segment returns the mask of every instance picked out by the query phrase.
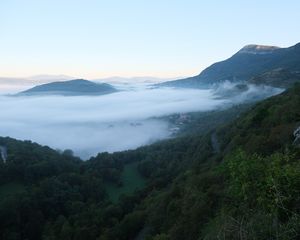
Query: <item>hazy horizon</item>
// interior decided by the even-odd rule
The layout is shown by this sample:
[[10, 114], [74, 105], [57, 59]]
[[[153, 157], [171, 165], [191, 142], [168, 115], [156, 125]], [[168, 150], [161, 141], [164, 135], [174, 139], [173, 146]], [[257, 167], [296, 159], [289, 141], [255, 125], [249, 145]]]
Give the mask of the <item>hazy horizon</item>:
[[[79, 79], [81, 79], [77, 77], [64, 75], [63, 74], [51, 75], [45, 74], [41, 75], [36, 75], [28, 77], [24, 77], [14, 78], [4, 77], [0, 76], [0, 95], [7, 94], [13, 94], [22, 91], [26, 90], [35, 86], [49, 83], [53, 82], [64, 81]], [[84, 79], [98, 83], [121, 84], [138, 84], [136, 85], [142, 84], [153, 83], [153, 84], [172, 80], [181, 79], [185, 77], [167, 78], [161, 78], [149, 76], [127, 77], [115, 76], [110, 77], [91, 79]]]

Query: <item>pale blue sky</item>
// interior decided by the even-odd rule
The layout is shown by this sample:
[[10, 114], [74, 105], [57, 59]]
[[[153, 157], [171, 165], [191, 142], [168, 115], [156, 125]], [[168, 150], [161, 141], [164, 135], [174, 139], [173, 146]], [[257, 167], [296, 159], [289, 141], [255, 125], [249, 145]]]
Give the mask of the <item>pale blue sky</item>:
[[204, 68], [214, 62], [227, 58], [246, 44], [256, 43], [286, 47], [300, 42], [300, 0], [244, 0], [209, 0], [205, 1], [195, 0], [20, 0], [0, 0], [0, 76], [14, 77], [27, 76], [38, 74], [63, 74], [87, 78], [96, 78], [112, 76], [147, 76], [168, 77], [196, 75]]

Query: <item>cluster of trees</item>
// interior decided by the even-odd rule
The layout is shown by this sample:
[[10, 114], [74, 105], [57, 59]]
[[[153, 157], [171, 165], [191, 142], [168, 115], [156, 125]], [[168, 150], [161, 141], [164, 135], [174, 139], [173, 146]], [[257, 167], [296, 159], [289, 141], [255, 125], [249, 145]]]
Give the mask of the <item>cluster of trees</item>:
[[230, 239], [238, 238], [245, 239], [298, 239], [300, 232], [300, 213], [299, 209], [300, 197], [300, 153], [299, 149], [291, 147], [279, 153], [275, 153], [265, 157], [255, 154], [248, 154], [244, 151], [238, 150], [228, 157], [225, 162], [224, 167], [224, 173], [226, 177], [226, 194], [228, 201], [222, 210], [222, 214], [217, 217], [219, 231], [218, 236], [226, 236]]
[[[163, 240], [234, 239], [297, 239], [300, 235], [300, 147], [293, 145], [293, 131], [300, 123], [300, 87], [296, 86], [280, 95], [273, 97], [260, 103], [228, 125], [219, 127], [214, 133], [220, 145], [220, 152], [214, 151], [211, 142], [211, 134], [202, 135], [192, 134], [161, 142], [134, 150], [110, 154], [102, 153], [85, 162], [75, 157], [68, 151], [61, 153], [34, 143], [17, 141], [9, 138], [0, 138], [0, 144], [8, 147], [8, 158], [6, 163], [0, 163], [0, 239], [48, 239], [92, 240], [127, 239]], [[106, 184], [123, 185], [122, 173], [126, 164], [137, 162], [137, 170], [148, 181], [144, 188], [129, 195], [123, 195], [117, 203], [113, 203], [106, 192]], [[12, 182], [19, 185], [18, 191], [9, 187]]]

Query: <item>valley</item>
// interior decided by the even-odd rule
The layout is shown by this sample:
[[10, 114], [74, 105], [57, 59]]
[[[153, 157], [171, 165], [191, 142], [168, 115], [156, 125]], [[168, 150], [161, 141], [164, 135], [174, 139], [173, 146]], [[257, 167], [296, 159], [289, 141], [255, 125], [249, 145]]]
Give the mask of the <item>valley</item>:
[[[288, 48], [247, 46], [223, 62], [212, 65], [197, 77], [158, 84], [147, 83], [141, 85], [119, 84], [105, 85], [84, 80], [72, 80], [43, 84], [14, 95], [1, 95], [0, 100], [1, 117], [0, 122], [0, 239], [15, 239], [50, 240], [59, 239], [116, 240], [143, 239], [147, 240], [250, 239], [298, 239], [300, 230], [299, 188], [300, 182], [300, 150], [299, 146], [300, 106], [300, 82], [297, 73], [300, 59], [298, 45]], [[244, 61], [255, 61], [253, 69], [235, 65]], [[102, 92], [104, 86], [110, 90]], [[267, 67], [262, 62], [268, 61]]]

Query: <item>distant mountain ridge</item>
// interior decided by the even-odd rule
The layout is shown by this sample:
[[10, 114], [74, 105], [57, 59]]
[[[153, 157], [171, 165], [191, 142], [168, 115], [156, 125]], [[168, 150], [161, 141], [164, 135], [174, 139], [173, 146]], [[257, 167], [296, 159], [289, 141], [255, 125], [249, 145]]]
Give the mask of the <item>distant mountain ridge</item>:
[[300, 43], [299, 43], [291, 47], [285, 48], [281, 48], [273, 46], [257, 45], [248, 45], [244, 47], [228, 59], [215, 63], [203, 70], [200, 74], [196, 76], [178, 80], [166, 82], [158, 85], [162, 86], [187, 87], [195, 88], [205, 87], [227, 80], [234, 82], [251, 80], [250, 79], [267, 72], [277, 69], [283, 69], [291, 72], [300, 71]]
[[55, 82], [39, 85], [19, 93], [18, 95], [74, 95], [100, 95], [112, 93], [117, 91], [112, 85], [105, 83], [95, 83], [87, 80], [81, 79], [76, 79], [74, 80]]

